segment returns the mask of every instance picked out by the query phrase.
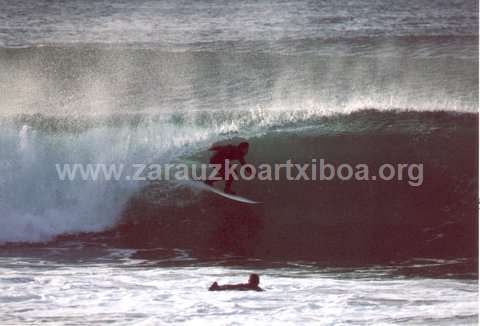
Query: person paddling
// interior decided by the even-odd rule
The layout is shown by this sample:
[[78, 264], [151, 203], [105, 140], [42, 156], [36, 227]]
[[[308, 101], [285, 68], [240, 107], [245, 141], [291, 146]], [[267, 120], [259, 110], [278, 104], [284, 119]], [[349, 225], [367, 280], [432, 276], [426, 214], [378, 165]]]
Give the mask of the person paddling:
[[249, 278], [248, 283], [236, 284], [230, 284], [220, 285], [216, 282], [215, 282], [209, 287], [209, 291], [220, 291], [233, 290], [246, 291], [250, 290], [255, 291], [264, 291], [263, 289], [259, 287], [260, 279], [259, 280], [259, 275], [255, 274], [251, 274]]

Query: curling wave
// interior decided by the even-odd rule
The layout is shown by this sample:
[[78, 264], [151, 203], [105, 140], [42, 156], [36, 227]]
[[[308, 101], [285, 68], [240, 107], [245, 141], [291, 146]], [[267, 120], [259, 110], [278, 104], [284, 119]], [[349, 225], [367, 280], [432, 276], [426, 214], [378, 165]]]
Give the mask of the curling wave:
[[[319, 118], [303, 122], [295, 127], [281, 128], [249, 138], [251, 149], [247, 160], [255, 164], [281, 162], [291, 158], [294, 162], [309, 162], [313, 158], [324, 158], [333, 164], [348, 163], [352, 165], [363, 163], [375, 168], [384, 163], [423, 163], [424, 178], [422, 186], [413, 187], [404, 181], [310, 181], [294, 182], [285, 180], [268, 182], [262, 181], [240, 181], [235, 186], [240, 193], [264, 202], [261, 207], [247, 206], [207, 193], [197, 193], [187, 188], [175, 187], [167, 183], [154, 183], [144, 188], [131, 199], [124, 212], [122, 221], [114, 230], [114, 234], [120, 237], [126, 246], [137, 248], [167, 247], [188, 249], [199, 255], [213, 252], [260, 258], [285, 259], [311, 259], [325, 261], [355, 260], [362, 262], [420, 257], [476, 257], [477, 231], [477, 168], [476, 159], [478, 115], [441, 112], [409, 112], [365, 110], [345, 115]], [[190, 157], [198, 161], [206, 160], [208, 153], [201, 151]]]

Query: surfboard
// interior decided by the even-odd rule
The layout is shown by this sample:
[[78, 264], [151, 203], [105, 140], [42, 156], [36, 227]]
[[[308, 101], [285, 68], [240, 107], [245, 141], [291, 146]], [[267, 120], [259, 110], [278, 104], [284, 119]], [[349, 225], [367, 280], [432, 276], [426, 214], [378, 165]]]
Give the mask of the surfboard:
[[247, 204], [261, 204], [261, 202], [256, 201], [240, 196], [226, 193], [212, 186], [210, 186], [205, 183], [201, 181], [192, 181], [195, 188], [207, 191], [209, 191], [216, 194], [228, 199]]
[[[186, 182], [194, 188], [202, 190], [211, 192], [228, 199], [247, 204], [260, 204], [263, 202], [256, 201], [240, 196], [226, 193], [212, 186], [207, 185], [205, 182], [191, 179]], [[197, 164], [201, 164], [199, 161], [187, 158], [181, 158], [176, 162], [190, 165]]]

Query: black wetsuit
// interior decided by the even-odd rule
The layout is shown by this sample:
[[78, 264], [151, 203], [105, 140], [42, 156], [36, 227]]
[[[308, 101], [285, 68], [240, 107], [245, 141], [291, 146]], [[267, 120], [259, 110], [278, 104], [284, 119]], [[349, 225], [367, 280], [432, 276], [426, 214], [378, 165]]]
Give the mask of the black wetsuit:
[[234, 284], [220, 285], [219, 286], [217, 282], [215, 282], [210, 286], [209, 291], [226, 291], [230, 290], [245, 291], [265, 291], [257, 285], [249, 284]]
[[220, 164], [225, 165], [225, 160], [235, 161], [233, 160], [238, 160], [242, 165], [246, 163], [244, 157], [244, 155], [241, 150], [237, 146], [233, 145], [226, 145], [224, 146], [216, 146], [209, 149], [209, 150], [217, 152], [211, 157], [210, 162], [212, 164]]
[[[241, 165], [246, 164], [244, 157], [244, 153], [238, 146], [229, 144], [231, 145], [217, 146], [212, 147], [208, 150], [216, 152], [210, 159], [210, 164], [220, 164], [221, 168], [218, 170], [217, 177], [222, 177], [220, 178], [225, 179], [225, 168], [227, 160], [232, 161], [239, 161]], [[226, 180], [225, 187], [225, 192], [229, 193], [233, 193], [231, 190], [231, 186], [233, 181], [232, 177]], [[209, 185], [213, 185], [216, 180], [208, 180], [205, 182]]]

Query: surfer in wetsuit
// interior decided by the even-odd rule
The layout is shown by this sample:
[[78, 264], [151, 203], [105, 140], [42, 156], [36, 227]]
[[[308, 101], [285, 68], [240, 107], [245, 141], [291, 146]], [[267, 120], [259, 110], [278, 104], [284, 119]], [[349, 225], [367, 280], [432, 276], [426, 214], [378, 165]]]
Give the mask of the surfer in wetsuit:
[[[235, 194], [231, 189], [233, 179], [225, 176], [225, 169], [226, 161], [239, 161], [241, 165], [247, 164], [246, 163], [244, 156], [248, 153], [249, 147], [249, 143], [245, 142], [241, 142], [239, 145], [235, 145], [231, 144], [220, 146], [213, 146], [208, 150], [216, 152], [210, 159], [210, 164], [220, 164], [221, 167], [217, 174], [217, 177], [220, 177], [225, 180], [225, 186], [224, 191], [226, 193]], [[206, 183], [211, 187], [216, 180], [206, 180]]]
[[251, 274], [249, 278], [248, 283], [236, 284], [232, 284], [220, 285], [219, 286], [217, 282], [215, 282], [209, 287], [209, 291], [218, 291], [233, 290], [246, 291], [250, 290], [257, 291], [264, 291], [263, 289], [259, 287], [259, 275], [255, 274]]

